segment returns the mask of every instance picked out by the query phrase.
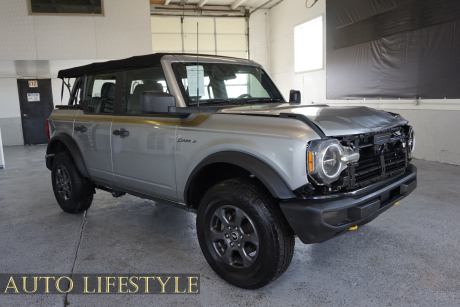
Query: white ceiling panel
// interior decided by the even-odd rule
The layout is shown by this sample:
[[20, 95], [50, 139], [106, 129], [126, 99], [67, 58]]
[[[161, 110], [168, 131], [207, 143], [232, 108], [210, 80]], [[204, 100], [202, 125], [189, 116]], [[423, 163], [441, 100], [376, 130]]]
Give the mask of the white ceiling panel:
[[[262, 7], [267, 9], [272, 7], [277, 4], [281, 0], [270, 0], [272, 1], [264, 0], [247, 0], [242, 2], [242, 4], [238, 7], [249, 7], [252, 9], [262, 6], [260, 5], [265, 5]], [[235, 1], [236, 0], [209, 0], [205, 2], [205, 6], [226, 6], [230, 7]], [[185, 4], [188, 5], [197, 5], [201, 1], [199, 0], [187, 0]], [[180, 0], [172, 0], [168, 3], [171, 5], [178, 5], [184, 1]]]

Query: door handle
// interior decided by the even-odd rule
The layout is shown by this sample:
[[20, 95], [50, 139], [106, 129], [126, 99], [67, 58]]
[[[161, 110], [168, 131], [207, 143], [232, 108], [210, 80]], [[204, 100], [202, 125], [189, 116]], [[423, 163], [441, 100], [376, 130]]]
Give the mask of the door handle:
[[79, 125], [81, 126], [77, 126], [73, 129], [76, 131], [81, 131], [79, 132], [83, 133], [87, 131], [87, 128], [85, 126]]
[[123, 128], [118, 129], [120, 130], [115, 130], [114, 129], [113, 134], [120, 137], [121, 138], [128, 137], [129, 135], [129, 131], [127, 131]]

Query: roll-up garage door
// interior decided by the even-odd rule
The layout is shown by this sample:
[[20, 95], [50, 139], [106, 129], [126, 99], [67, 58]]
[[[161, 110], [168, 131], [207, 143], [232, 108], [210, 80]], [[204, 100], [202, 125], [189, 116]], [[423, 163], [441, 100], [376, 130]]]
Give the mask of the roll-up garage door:
[[197, 22], [198, 24], [198, 39], [199, 53], [236, 57], [248, 59], [248, 45], [246, 19], [239, 17], [232, 18], [228, 17], [175, 17], [151, 16], [152, 48], [153, 52], [172, 52], [197, 53]]

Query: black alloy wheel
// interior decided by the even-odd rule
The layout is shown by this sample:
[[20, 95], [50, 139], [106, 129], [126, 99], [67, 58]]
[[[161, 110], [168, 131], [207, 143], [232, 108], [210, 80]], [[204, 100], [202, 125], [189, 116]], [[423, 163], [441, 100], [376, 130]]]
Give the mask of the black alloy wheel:
[[56, 176], [55, 181], [56, 179], [56, 184], [58, 192], [62, 199], [66, 201], [70, 199], [72, 195], [72, 186], [69, 174], [66, 168], [62, 165], [59, 165], [57, 169]]
[[225, 205], [216, 209], [211, 219], [210, 228], [210, 234], [213, 246], [216, 252], [227, 265], [237, 268], [244, 269], [253, 265], [257, 257], [259, 250], [259, 238], [253, 222], [241, 208], [229, 205]]

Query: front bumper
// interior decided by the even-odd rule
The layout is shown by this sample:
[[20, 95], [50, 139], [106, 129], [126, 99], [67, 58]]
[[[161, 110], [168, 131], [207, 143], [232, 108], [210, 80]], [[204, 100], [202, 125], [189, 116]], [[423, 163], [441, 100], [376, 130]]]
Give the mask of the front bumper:
[[322, 196], [312, 197], [303, 199], [298, 198], [281, 201], [280, 206], [288, 222], [301, 241], [306, 244], [319, 243], [331, 239], [348, 231], [352, 226], [366, 223], [390, 208], [397, 202], [411, 193], [417, 187], [417, 169], [414, 165], [409, 165], [404, 174], [386, 180], [353, 192]]

